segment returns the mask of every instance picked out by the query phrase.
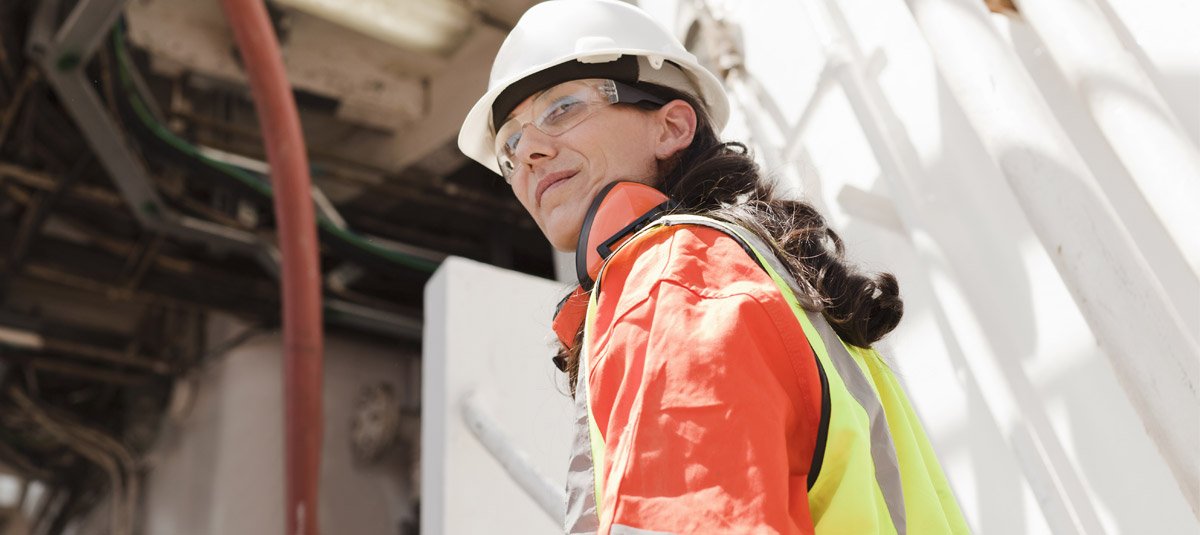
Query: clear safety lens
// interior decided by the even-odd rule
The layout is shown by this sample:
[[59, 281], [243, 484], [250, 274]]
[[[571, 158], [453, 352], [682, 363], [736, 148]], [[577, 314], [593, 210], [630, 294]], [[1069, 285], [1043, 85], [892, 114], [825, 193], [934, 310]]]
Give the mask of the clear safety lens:
[[[495, 137], [495, 150], [500, 170], [506, 181], [510, 181], [517, 165], [516, 154], [526, 126], [531, 126], [550, 136], [558, 136], [575, 127], [604, 107], [618, 102], [617, 86], [613, 80], [589, 79], [565, 82], [538, 94], [532, 102], [528, 112], [519, 117], [512, 117], [501, 126]], [[522, 121], [531, 116], [533, 121]]]

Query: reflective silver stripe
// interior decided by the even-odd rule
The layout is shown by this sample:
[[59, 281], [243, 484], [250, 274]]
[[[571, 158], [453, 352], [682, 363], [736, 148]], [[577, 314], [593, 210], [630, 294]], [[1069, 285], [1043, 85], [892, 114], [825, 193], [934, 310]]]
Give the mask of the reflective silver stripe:
[[906, 534], [906, 522], [903, 491], [898, 462], [882, 404], [863, 372], [822, 315], [805, 311], [823, 340], [830, 340], [825, 345], [831, 359], [848, 390], [869, 415], [871, 442], [871, 454], [875, 469], [875, 475], [897, 533], [901, 535]]
[[613, 525], [610, 531], [610, 535], [674, 535], [670, 532], [653, 531], [635, 528], [622, 525]]
[[575, 425], [576, 435], [571, 451], [571, 458], [566, 483], [567, 501], [564, 522], [564, 532], [572, 535], [581, 534], [593, 534], [598, 531], [599, 522], [595, 499], [595, 479], [591, 445], [587, 384], [585, 380], [587, 374], [584, 351], [580, 351], [580, 365], [575, 392]]
[[[875, 475], [897, 533], [901, 535], [906, 534], [906, 521], [903, 491], [898, 462], [882, 404], [869, 381], [822, 314], [804, 311], [821, 338], [828, 354], [847, 389], [869, 416], [871, 443], [871, 454], [875, 469]], [[743, 228], [705, 217], [682, 215], [672, 215], [661, 218], [646, 228], [651, 228], [660, 224], [693, 224], [715, 228], [748, 245], [761, 256], [788, 285], [793, 293], [800, 293], [800, 287], [790, 272], [775, 254], [774, 249], [770, 247], [757, 235]]]

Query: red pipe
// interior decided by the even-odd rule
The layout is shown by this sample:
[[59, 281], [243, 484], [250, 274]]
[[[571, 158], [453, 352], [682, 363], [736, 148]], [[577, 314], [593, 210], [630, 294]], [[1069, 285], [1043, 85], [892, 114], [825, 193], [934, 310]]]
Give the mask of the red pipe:
[[282, 265], [281, 289], [284, 345], [284, 378], [286, 445], [286, 522], [288, 535], [316, 535], [318, 531], [317, 507], [322, 421], [322, 359], [323, 347], [321, 283], [309, 168], [294, 97], [287, 79], [278, 42], [262, 0], [222, 0], [222, 6], [235, 38], [251, 88], [267, 153], [274, 193], [274, 206]]

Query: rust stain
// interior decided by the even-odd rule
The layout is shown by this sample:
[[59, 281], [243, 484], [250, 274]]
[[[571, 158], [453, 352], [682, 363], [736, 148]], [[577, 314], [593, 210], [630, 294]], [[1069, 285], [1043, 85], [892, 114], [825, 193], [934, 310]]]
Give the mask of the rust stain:
[[989, 10], [995, 13], [1006, 14], [1015, 14], [1019, 12], [1012, 0], [984, 0]]

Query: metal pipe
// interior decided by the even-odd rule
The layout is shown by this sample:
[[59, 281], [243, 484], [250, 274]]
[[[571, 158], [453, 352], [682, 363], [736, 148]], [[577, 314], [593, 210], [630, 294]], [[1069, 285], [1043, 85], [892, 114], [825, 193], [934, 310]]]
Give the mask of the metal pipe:
[[30, 358], [25, 364], [34, 370], [72, 377], [130, 387], [136, 387], [145, 385], [154, 379], [150, 376], [140, 375], [111, 371], [94, 367], [74, 364], [57, 360], [52, 360], [39, 356]]
[[1196, 515], [1200, 517], [1200, 434], [1200, 350], [1144, 257], [1100, 189], [1081, 156], [1063, 132], [1018, 59], [997, 34], [982, 3], [972, 0], [906, 0], [948, 87], [1005, 178], [1114, 369], [1115, 374]]
[[355, 303], [344, 299], [328, 298], [325, 303], [328, 320], [355, 327], [378, 335], [415, 340], [421, 340], [423, 327], [423, 322], [419, 319], [406, 316]]
[[[121, 131], [113, 119], [105, 113], [106, 108], [94, 91], [91, 80], [85, 79], [79, 69], [63, 69], [55, 59], [67, 54], [60, 51], [58, 43], [36, 43], [30, 46], [34, 51], [34, 56], [41, 64], [43, 74], [59, 96], [61, 101], [91, 145], [94, 153], [109, 171], [122, 195], [129, 202], [132, 213], [146, 226], [161, 226], [160, 216], [166, 208], [159, 196], [152, 188], [149, 180], [144, 180], [147, 174], [133, 157], [133, 150], [125, 136], [113, 134]], [[101, 2], [81, 2], [74, 11], [90, 11], [92, 7]], [[54, 2], [47, 2], [40, 7], [42, 11], [52, 11]], [[81, 60], [77, 58], [72, 63], [77, 65]]]
[[562, 525], [564, 521], [566, 497], [562, 490], [534, 467], [525, 452], [514, 446], [495, 421], [482, 406], [476, 393], [472, 392], [462, 398], [460, 416], [475, 437], [512, 478], [515, 483], [558, 525]]
[[14, 92], [7, 106], [0, 115], [0, 147], [2, 147], [15, 121], [17, 113], [20, 109], [26, 95], [38, 77], [38, 71], [31, 66], [26, 68], [25, 73]]
[[[64, 271], [48, 265], [33, 263], [28, 265], [25, 273], [28, 277], [90, 293], [106, 299], [144, 304], [165, 303], [175, 307], [238, 315], [242, 313], [237, 310], [223, 308], [199, 302], [176, 298], [169, 295], [143, 290], [131, 291], [115, 285], [101, 283], [89, 278]], [[409, 340], [421, 340], [422, 328], [420, 319], [384, 311], [337, 298], [330, 298], [325, 301], [327, 318], [330, 322], [368, 331], [381, 336]], [[0, 269], [5, 266], [0, 261]]]
[[[108, 498], [111, 503], [109, 514], [109, 531], [114, 535], [127, 535], [129, 531], [121, 501], [125, 494], [120, 468], [115, 459], [89, 444], [84, 444], [63, 427], [30, 399], [15, 388], [10, 387], [9, 396], [19, 410], [23, 411], [25, 416], [61, 444], [99, 467], [108, 477], [111, 489]], [[61, 515], [61, 511], [56, 516]]]
[[322, 354], [323, 348], [321, 278], [308, 162], [297, 109], [282, 61], [282, 54], [265, 6], [261, 0], [221, 0], [222, 7], [234, 35], [251, 88], [271, 171], [279, 247], [282, 258], [281, 293], [285, 358], [284, 365], [286, 428], [286, 528], [289, 535], [314, 535], [318, 533], [318, 489], [322, 428]]
[[45, 347], [45, 339], [38, 333], [24, 329], [11, 327], [0, 325], [0, 346], [6, 345], [18, 348], [40, 350]]
[[31, 204], [27, 207], [19, 229], [9, 254], [6, 276], [0, 280], [0, 293], [5, 292], [9, 278], [19, 273], [27, 257], [33, 240], [40, 234], [41, 230], [54, 206], [59, 202], [79, 179], [92, 161], [92, 155], [88, 154], [81, 157], [59, 181], [54, 189], [47, 193], [36, 197], [38, 201]]
[[32, 481], [48, 481], [53, 479], [54, 475], [50, 470], [39, 466], [36, 462], [26, 456], [11, 446], [6, 441], [0, 440], [0, 461], [21, 475], [24, 481], [17, 503], [12, 507], [16, 510], [23, 510], [28, 499], [28, 484]]
[[50, 338], [43, 338], [43, 349], [49, 351], [84, 359], [137, 368], [145, 370], [161, 375], [170, 375], [173, 367], [167, 362], [140, 355], [131, 356], [121, 352], [66, 340]]
[[[411, 180], [406, 175], [406, 171], [402, 170], [396, 179], [381, 181], [372, 176], [394, 174], [394, 170], [375, 167], [359, 162], [352, 162], [328, 151], [322, 151], [318, 148], [311, 148], [310, 153], [325, 171], [323, 176], [345, 182], [368, 187], [376, 187], [403, 197], [416, 195], [426, 197], [421, 200], [429, 203], [430, 197], [437, 198], [444, 196], [460, 198], [474, 205], [515, 215], [526, 214], [518, 204], [490, 195], [485, 192], [458, 187], [452, 184], [420, 186], [430, 180]], [[259, 136], [238, 125], [213, 119], [200, 114], [180, 109], [172, 109], [171, 116], [183, 119], [193, 125], [213, 132], [205, 136], [206, 130], [199, 130], [197, 138], [203, 145], [224, 151], [253, 156], [257, 155], [256, 146], [260, 140]], [[232, 143], [215, 134], [230, 134], [244, 138], [248, 143]]]
[[108, 32], [96, 30], [111, 28], [121, 13], [125, 0], [89, 0], [80, 4], [72, 10], [54, 36], [56, 52], [53, 59], [57, 68], [64, 70], [72, 70], [84, 64], [92, 55]]
[[[265, 162], [242, 155], [203, 145], [196, 145], [197, 152], [203, 157], [260, 174], [270, 175], [270, 166]], [[348, 225], [332, 203], [319, 187], [313, 184], [312, 189], [313, 200], [319, 213], [332, 224], [339, 229], [347, 229]]]
[[0, 324], [0, 345], [36, 351], [50, 351], [90, 360], [140, 368], [161, 375], [169, 375], [172, 370], [169, 363], [140, 355], [128, 355], [121, 352], [78, 342], [47, 337], [36, 331], [16, 326]]
[[[0, 178], [9, 178], [26, 186], [43, 191], [50, 192], [54, 191], [58, 188], [62, 178], [56, 178], [41, 172], [7, 162], [0, 162]], [[68, 193], [68, 197], [102, 205], [109, 208], [119, 208], [126, 205], [119, 195], [109, 190], [97, 187], [80, 184], [72, 188]]]

